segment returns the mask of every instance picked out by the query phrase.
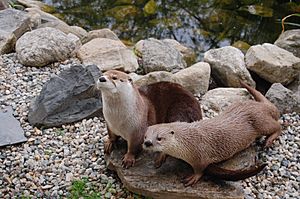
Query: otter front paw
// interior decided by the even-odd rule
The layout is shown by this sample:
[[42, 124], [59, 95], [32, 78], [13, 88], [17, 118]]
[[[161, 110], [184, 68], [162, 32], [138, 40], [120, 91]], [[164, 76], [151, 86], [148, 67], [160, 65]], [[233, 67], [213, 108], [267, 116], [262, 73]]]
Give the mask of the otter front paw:
[[104, 141], [104, 154], [109, 155], [112, 151], [113, 146], [113, 142], [109, 139], [108, 139]]
[[162, 166], [162, 164], [166, 161], [167, 155], [163, 153], [159, 153], [156, 157], [154, 163], [155, 168], [158, 168]]
[[194, 174], [190, 176], [183, 179], [182, 181], [185, 187], [189, 186], [193, 186], [194, 185], [199, 181], [202, 176], [202, 174]]
[[135, 156], [131, 154], [127, 154], [129, 153], [125, 154], [125, 155], [122, 160], [122, 164], [123, 168], [126, 168], [127, 169], [133, 166], [134, 166], [135, 162]]

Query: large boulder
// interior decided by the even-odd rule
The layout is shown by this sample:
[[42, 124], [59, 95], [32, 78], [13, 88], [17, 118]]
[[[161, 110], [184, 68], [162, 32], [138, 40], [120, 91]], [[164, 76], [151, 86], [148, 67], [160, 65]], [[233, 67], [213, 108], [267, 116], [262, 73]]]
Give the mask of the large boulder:
[[87, 31], [80, 27], [76, 26], [70, 26], [66, 23], [54, 16], [39, 9], [35, 7], [26, 9], [31, 20], [31, 22], [35, 28], [40, 28], [51, 27], [59, 30], [67, 34], [71, 33], [75, 35], [82, 40], [87, 36]]
[[142, 68], [145, 73], [147, 73], [155, 71], [165, 71], [174, 73], [186, 67], [186, 63], [184, 60], [183, 55], [180, 53], [181, 52], [171, 45], [168, 44], [168, 42], [164, 42], [153, 38], [149, 38], [149, 39], [139, 41], [135, 46], [135, 52], [140, 59], [140, 63]]
[[257, 45], [250, 47], [245, 56], [246, 61], [246, 65], [248, 69], [254, 72], [262, 78], [272, 83], [281, 83], [284, 85], [286, 85], [293, 81], [299, 75], [300, 67], [300, 58], [296, 57], [291, 53], [275, 45], [266, 43], [262, 45]]
[[0, 55], [12, 52], [14, 49], [17, 39], [27, 31], [30, 30], [30, 19], [25, 12], [14, 9], [6, 9], [0, 11], [0, 22], [1, 20], [0, 27]]
[[86, 118], [101, 115], [102, 109], [101, 95], [97, 92], [95, 92], [94, 85], [101, 75], [99, 68], [95, 65], [91, 65], [86, 67], [82, 65], [73, 65], [71, 68], [63, 71], [57, 76], [52, 77], [49, 81], [45, 83], [39, 95], [30, 107], [28, 119], [31, 124], [35, 126], [44, 126], [48, 127], [55, 126], [59, 126], [63, 124], [75, 122]]
[[300, 29], [296, 29], [292, 30], [288, 30], [282, 33], [279, 37], [275, 42], [274, 44], [292, 53], [296, 56], [300, 58]]
[[92, 40], [92, 39], [99, 38], [105, 38], [115, 40], [119, 40], [118, 36], [112, 31], [110, 29], [106, 28], [103, 29], [93, 30], [87, 33], [86, 37], [83, 39], [83, 43], [86, 43]]
[[285, 113], [290, 113], [295, 112], [300, 113], [300, 93], [294, 93], [290, 90], [284, 87], [282, 84], [278, 83], [274, 83], [267, 92], [266, 95], [266, 96], [279, 110], [282, 114]]
[[251, 86], [255, 86], [255, 83], [245, 65], [244, 58], [244, 54], [238, 49], [234, 47], [230, 46], [226, 46], [218, 49], [213, 49], [205, 52], [204, 57], [204, 61], [209, 63], [211, 65], [212, 75], [216, 81], [227, 87], [240, 87], [239, 80], [242, 80]]
[[210, 75], [211, 71], [210, 66], [208, 63], [203, 62], [199, 62], [174, 74], [173, 78], [177, 79], [175, 81], [180, 84], [188, 90], [194, 94], [203, 94], [207, 92], [209, 85]]
[[75, 55], [77, 51], [81, 45], [81, 43], [78, 37], [72, 34], [67, 35], [59, 30], [52, 28], [40, 28], [26, 33], [21, 37], [19, 39], [16, 43], [16, 50], [17, 56], [20, 61], [23, 65], [32, 66], [44, 66], [53, 62], [63, 61]]
[[191, 65], [196, 62], [196, 54], [193, 50], [193, 49], [187, 47], [181, 44], [177, 41], [173, 39], [165, 39], [161, 40], [165, 43], [166, 43], [174, 48], [176, 48], [183, 56], [183, 58], [189, 67]]
[[127, 72], [131, 72], [135, 71], [138, 67], [137, 59], [132, 50], [128, 49], [121, 41], [104, 38], [95, 38], [82, 46], [79, 50], [77, 55], [80, 60], [82, 60], [83, 64], [95, 64], [99, 66], [101, 70], [105, 71], [113, 69], [121, 70]]
[[205, 105], [207, 107], [218, 113], [224, 111], [227, 107], [236, 102], [244, 101], [252, 98], [251, 97], [251, 96], [246, 89], [242, 88], [215, 88], [217, 89], [210, 90], [203, 96], [201, 100], [201, 104]]

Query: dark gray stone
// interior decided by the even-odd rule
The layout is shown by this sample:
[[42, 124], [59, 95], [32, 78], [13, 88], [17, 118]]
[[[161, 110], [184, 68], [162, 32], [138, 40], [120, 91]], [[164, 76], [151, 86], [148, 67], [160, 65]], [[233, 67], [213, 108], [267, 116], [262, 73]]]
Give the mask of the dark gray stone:
[[85, 118], [102, 115], [102, 102], [100, 93], [95, 91], [94, 86], [101, 74], [99, 68], [95, 65], [90, 65], [86, 67], [82, 65], [73, 65], [71, 68], [63, 71], [57, 76], [52, 77], [48, 82], [46, 82], [41, 91], [39, 96], [35, 100], [30, 109], [28, 119], [31, 124], [35, 126], [43, 126], [48, 127], [55, 126], [59, 126], [63, 124], [75, 122]]
[[0, 146], [4, 146], [14, 144], [23, 142], [27, 141], [26, 137], [24, 136], [24, 132], [20, 125], [19, 121], [12, 115], [13, 111], [11, 107], [6, 107], [5, 109], [0, 111]]
[[14, 9], [9, 9], [11, 8], [0, 11], [0, 22], [1, 20], [0, 27], [0, 54], [11, 53], [14, 49], [15, 44], [18, 38], [23, 34], [30, 29], [30, 19], [26, 12], [21, 11]]
[[[106, 161], [109, 169], [116, 171], [117, 174], [126, 188], [131, 191], [148, 197], [159, 198], [168, 198], [172, 199], [178, 198], [193, 199], [198, 198], [213, 199], [218, 198], [229, 199], [242, 199], [244, 196], [239, 182], [228, 182], [215, 180], [211, 177], [205, 176], [196, 184], [192, 187], [184, 187], [180, 180], [193, 172], [192, 168], [186, 162], [170, 157], [168, 157], [166, 161], [159, 169], [155, 169], [153, 160], [154, 160], [152, 153], [143, 151], [141, 155], [139, 155], [134, 166], [128, 169], [122, 168], [121, 164], [123, 155], [126, 153], [126, 145], [121, 139], [117, 144], [110, 156], [105, 156]], [[254, 147], [251, 147], [237, 154], [229, 160], [218, 164], [219, 167], [231, 170], [237, 170], [249, 168], [257, 164], [257, 154]]]
[[274, 83], [267, 92], [266, 95], [267, 98], [279, 109], [280, 113], [288, 113], [295, 112], [300, 113], [300, 96], [299, 92], [294, 93], [294, 92], [285, 87], [281, 84], [279, 83]]

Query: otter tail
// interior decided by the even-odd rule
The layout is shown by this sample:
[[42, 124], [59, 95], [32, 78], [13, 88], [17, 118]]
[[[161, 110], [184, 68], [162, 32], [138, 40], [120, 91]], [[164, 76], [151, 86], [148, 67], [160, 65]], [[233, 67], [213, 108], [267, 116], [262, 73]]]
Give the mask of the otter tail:
[[204, 172], [210, 176], [215, 177], [215, 178], [230, 181], [235, 181], [242, 180], [248, 178], [257, 174], [264, 169], [267, 164], [263, 163], [260, 163], [246, 169], [236, 170], [230, 170], [221, 168], [214, 164], [209, 165]]
[[242, 81], [240, 81], [240, 83], [242, 87], [247, 89], [249, 93], [253, 96], [256, 101], [266, 103], [270, 103], [267, 98], [258, 91], [254, 88], [253, 88], [244, 82]]
[[268, 104], [270, 108], [271, 114], [274, 119], [278, 120], [280, 116], [280, 114], [276, 106], [269, 101], [266, 97], [254, 88], [248, 85], [244, 82], [240, 80], [240, 83], [242, 87], [247, 89], [249, 93], [253, 96], [256, 101], [261, 102], [265, 104]]

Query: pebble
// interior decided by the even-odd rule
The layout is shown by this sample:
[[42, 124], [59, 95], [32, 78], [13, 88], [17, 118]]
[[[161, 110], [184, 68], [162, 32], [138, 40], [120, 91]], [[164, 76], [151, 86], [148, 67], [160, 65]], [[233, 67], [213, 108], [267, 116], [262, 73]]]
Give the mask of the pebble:
[[[62, 63], [39, 68], [22, 66], [17, 60], [15, 53], [0, 56], [4, 64], [0, 68], [1, 79], [0, 90], [0, 105], [11, 105], [14, 110], [14, 114], [20, 122], [29, 141], [23, 144], [7, 147], [0, 150], [0, 198], [11, 198], [13, 193], [18, 193], [30, 198], [68, 198], [72, 182], [86, 177], [88, 183], [93, 185], [94, 190], [98, 190], [106, 198], [135, 198], [133, 194], [124, 189], [120, 181], [113, 173], [108, 171], [103, 156], [103, 139], [107, 134], [103, 118], [93, 118], [56, 128], [40, 129], [32, 127], [27, 121], [28, 110], [31, 102], [40, 92], [44, 83], [54, 75], [58, 75], [63, 68], [68, 68], [74, 63], [79, 63], [78, 59], [72, 59]], [[245, 198], [299, 198], [300, 170], [299, 156], [300, 152], [300, 116], [294, 113], [282, 115], [281, 122], [287, 122], [291, 125], [283, 129], [282, 134], [272, 147], [263, 151], [260, 157], [267, 161], [267, 167], [261, 174], [242, 181]], [[216, 116], [215, 112], [203, 106], [205, 119]], [[63, 133], [58, 135], [58, 130]]]

